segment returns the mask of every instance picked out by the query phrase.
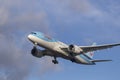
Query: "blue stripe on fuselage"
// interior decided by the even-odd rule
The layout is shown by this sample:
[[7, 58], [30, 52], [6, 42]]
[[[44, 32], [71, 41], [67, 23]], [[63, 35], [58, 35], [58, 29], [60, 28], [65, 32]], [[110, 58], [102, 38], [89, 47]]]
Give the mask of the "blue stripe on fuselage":
[[89, 60], [93, 60], [89, 58], [85, 55], [83, 54], [80, 54], [80, 57], [85, 60], [88, 64], [95, 64]]
[[31, 35], [35, 36], [43, 40], [50, 42], [56, 42], [59, 41], [52, 38], [49, 37], [49, 36], [42, 34], [44, 33], [38, 32], [32, 32]]

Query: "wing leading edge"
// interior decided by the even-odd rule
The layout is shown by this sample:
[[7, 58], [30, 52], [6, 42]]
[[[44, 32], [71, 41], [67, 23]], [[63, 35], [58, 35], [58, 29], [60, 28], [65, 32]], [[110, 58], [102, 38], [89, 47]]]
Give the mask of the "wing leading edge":
[[102, 45], [90, 46], [80, 46], [80, 47], [83, 51], [83, 53], [87, 53], [88, 52], [100, 50], [104, 49], [111, 48], [115, 46], [120, 46], [120, 43], [116, 44], [110, 44]]

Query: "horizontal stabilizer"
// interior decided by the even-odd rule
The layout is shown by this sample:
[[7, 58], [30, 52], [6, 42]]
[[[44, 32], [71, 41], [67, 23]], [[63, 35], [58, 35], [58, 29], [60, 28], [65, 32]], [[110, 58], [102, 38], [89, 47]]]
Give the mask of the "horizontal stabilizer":
[[90, 60], [93, 62], [106, 62], [111, 61], [113, 60]]

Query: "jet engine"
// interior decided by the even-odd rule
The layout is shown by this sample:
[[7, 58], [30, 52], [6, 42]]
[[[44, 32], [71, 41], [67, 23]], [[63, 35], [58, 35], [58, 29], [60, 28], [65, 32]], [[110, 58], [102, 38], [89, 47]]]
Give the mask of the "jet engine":
[[70, 53], [74, 53], [74, 54], [78, 55], [83, 52], [82, 51], [82, 50], [79, 46], [75, 45], [69, 45], [69, 51]]
[[31, 51], [31, 54], [36, 57], [40, 58], [44, 56], [44, 55], [41, 50], [36, 48], [35, 46]]

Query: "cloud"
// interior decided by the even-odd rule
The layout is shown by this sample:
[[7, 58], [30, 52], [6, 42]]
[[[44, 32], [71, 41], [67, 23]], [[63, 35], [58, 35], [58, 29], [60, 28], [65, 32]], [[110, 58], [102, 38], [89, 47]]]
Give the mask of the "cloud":
[[[93, 17], [102, 16], [101, 10], [99, 9], [95, 6], [94, 5], [92, 2], [93, 1], [87, 0], [51, 0], [51, 4], [53, 4], [50, 6], [54, 5], [58, 5], [58, 7], [53, 9], [57, 9], [55, 10], [59, 12], [58, 14], [62, 14], [62, 16], [65, 15], [65, 16], [69, 15], [67, 16], [71, 15], [76, 14], [79, 16]], [[52, 3], [53, 1], [54, 3], [55, 4]]]
[[0, 26], [5, 24], [7, 21], [9, 15], [8, 14], [7, 10], [4, 9], [4, 7], [0, 7], [0, 16], [1, 14], [0, 19]]
[[[3, 80], [25, 80], [31, 73], [35, 65], [37, 66], [41, 66], [41, 68], [40, 67], [36, 69], [41, 69], [45, 72], [50, 71], [48, 70], [52, 68], [46, 67], [47, 66], [51, 66], [49, 65], [55, 66], [52, 64], [47, 64], [49, 60], [45, 61], [44, 60], [42, 61], [46, 63], [44, 64], [46, 65], [42, 65], [42, 63], [35, 64], [34, 61], [39, 61], [30, 54], [30, 51], [32, 46], [32, 44], [30, 48], [29, 44], [30, 45], [27, 39], [27, 35], [32, 31], [41, 31], [47, 33], [51, 33], [51, 31], [49, 27], [49, 23], [47, 14], [44, 10], [34, 11], [34, 8], [31, 8], [31, 6], [34, 7], [38, 4], [37, 1], [21, 0], [0, 0], [0, 37], [0, 46], [1, 44], [0, 53], [0, 72], [1, 74], [0, 79]], [[52, 69], [54, 70], [53, 67]], [[44, 68], [45, 67], [47, 68]]]
[[101, 12], [88, 0], [71, 0], [70, 5], [69, 3], [69, 8], [71, 8], [71, 10], [77, 13], [82, 13], [82, 15], [91, 16], [100, 16], [101, 14]]
[[[119, 31], [119, 25], [120, 18], [118, 17], [119, 15], [119, 5], [109, 5], [108, 11], [105, 11], [101, 8], [97, 8], [100, 7], [100, 3], [98, 6], [94, 5], [96, 3], [94, 3], [89, 0], [38, 0], [0, 0], [0, 46], [1, 44], [0, 53], [0, 76], [1, 74], [0, 79], [3, 80], [23, 80], [31, 74], [33, 68], [37, 66], [37, 70], [40, 71], [36, 74], [44, 74], [53, 70], [57, 71], [61, 70], [61, 69], [60, 65], [56, 66], [51, 63], [51, 58], [43, 58], [39, 60], [31, 56], [30, 51], [32, 47], [32, 43], [30, 47], [30, 43], [27, 39], [27, 35], [32, 31], [40, 31], [44, 32], [48, 34], [52, 32], [52, 26], [56, 26], [54, 28], [57, 32], [57, 29], [61, 29], [62, 27], [61, 33], [65, 30], [70, 30], [71, 25], [72, 26], [71, 31], [75, 31], [72, 29], [77, 29], [72, 27], [74, 26], [75, 27], [76, 25], [78, 32], [81, 32], [81, 34], [84, 34], [84, 36], [89, 37], [93, 36], [92, 34], [91, 33], [95, 34], [98, 32], [97, 36], [95, 35], [97, 38], [101, 36], [103, 38], [104, 38], [102, 34], [106, 35], [111, 37], [107, 38], [110, 40], [110, 38], [116, 35], [111, 32], [115, 33], [116, 29], [114, 29], [117, 24], [118, 29]], [[90, 39], [86, 39], [86, 41], [92, 42], [92, 40]], [[94, 31], [88, 31], [92, 29], [98, 29]], [[83, 32], [84, 30], [87, 32]], [[68, 33], [72, 33], [70, 32], [68, 31]], [[107, 31], [107, 35], [106, 32], [106, 30]], [[88, 32], [87, 33], [87, 34], [84, 33]], [[103, 32], [101, 33], [99, 33], [99, 32]], [[84, 27], [79, 27], [82, 26]], [[110, 30], [107, 29], [112, 29]], [[87, 27], [87, 31], [86, 30]]]

